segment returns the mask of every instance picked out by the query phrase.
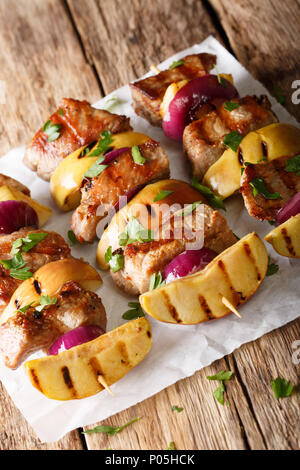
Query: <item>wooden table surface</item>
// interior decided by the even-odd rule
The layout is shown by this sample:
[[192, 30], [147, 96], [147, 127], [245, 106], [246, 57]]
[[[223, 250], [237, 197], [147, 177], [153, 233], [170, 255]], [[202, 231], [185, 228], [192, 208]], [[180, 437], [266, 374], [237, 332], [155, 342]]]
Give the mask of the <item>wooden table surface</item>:
[[[102, 96], [144, 74], [152, 64], [156, 64], [176, 52], [201, 41], [211, 33], [228, 48], [246, 68], [274, 94], [276, 89], [282, 89], [286, 99], [285, 107], [300, 121], [300, 106], [292, 103], [293, 81], [300, 78], [300, 49], [299, 38], [300, 0], [202, 0], [0, 0], [0, 84], [4, 83], [6, 103], [0, 105], [0, 151], [2, 155], [10, 149], [26, 143], [54, 109], [63, 96], [89, 100], [92, 104]], [[299, 384], [299, 366], [292, 362], [293, 343], [300, 338], [300, 321], [298, 320], [243, 346], [232, 354], [161, 392], [155, 396], [107, 420], [104, 424], [121, 425], [137, 416], [143, 419], [111, 438], [103, 434], [83, 435], [81, 429], [71, 432], [58, 442], [51, 444], [42, 444], [15, 406], [3, 387], [0, 384], [0, 449], [166, 449], [170, 441], [174, 441], [177, 449], [300, 449], [299, 418], [299, 392], [286, 399], [276, 400], [270, 386], [270, 381], [278, 375]], [[211, 396], [216, 384], [205, 377], [223, 369], [234, 371], [234, 378], [227, 384], [227, 398], [232, 406], [222, 406]], [[183, 406], [184, 411], [180, 413], [170, 411], [173, 405]]]

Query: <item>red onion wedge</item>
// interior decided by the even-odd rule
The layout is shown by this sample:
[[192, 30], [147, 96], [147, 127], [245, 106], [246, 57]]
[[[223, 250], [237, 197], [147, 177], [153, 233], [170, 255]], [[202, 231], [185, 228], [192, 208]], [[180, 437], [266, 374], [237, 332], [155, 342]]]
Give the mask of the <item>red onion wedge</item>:
[[239, 95], [235, 87], [228, 81], [222, 78], [220, 84], [218, 76], [209, 74], [194, 79], [189, 82], [178, 91], [171, 102], [162, 122], [163, 129], [166, 136], [174, 140], [181, 141], [184, 129], [194, 118], [195, 113], [200, 106], [214, 99], [229, 100]]
[[91, 341], [96, 338], [105, 333], [103, 329], [97, 325], [84, 325], [69, 331], [58, 338], [52, 345], [49, 350], [48, 355], [56, 355], [61, 352], [69, 349], [78, 345]]
[[290, 218], [300, 213], [300, 192], [299, 192], [293, 196], [291, 200], [284, 205], [278, 212], [276, 216], [275, 221], [276, 226], [280, 225], [286, 221]]
[[173, 259], [167, 266], [163, 271], [162, 276], [166, 283], [170, 282], [176, 279], [181, 278], [199, 271], [205, 268], [217, 255], [217, 253], [210, 249], [205, 247], [201, 249], [197, 250], [188, 250], [182, 253]]
[[108, 164], [110, 163], [117, 158], [122, 154], [131, 149], [128, 147], [123, 147], [125, 148], [116, 149], [111, 151], [106, 154], [105, 153], [105, 158], [101, 164]]
[[10, 200], [6, 201], [0, 201], [0, 234], [9, 234], [20, 229], [20, 228], [28, 226], [38, 228], [38, 216], [35, 210], [28, 204], [22, 201]]

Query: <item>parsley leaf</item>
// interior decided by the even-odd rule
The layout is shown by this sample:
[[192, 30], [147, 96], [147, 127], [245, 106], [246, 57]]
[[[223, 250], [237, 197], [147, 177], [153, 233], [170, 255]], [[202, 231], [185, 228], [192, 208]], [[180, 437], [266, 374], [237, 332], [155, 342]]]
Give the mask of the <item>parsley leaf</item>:
[[123, 319], [127, 320], [131, 320], [137, 318], [143, 317], [146, 315], [145, 314], [139, 302], [129, 302], [128, 305], [131, 309], [126, 311], [122, 316]]
[[89, 157], [93, 156], [97, 156], [101, 155], [109, 149], [113, 141], [113, 139], [110, 131], [108, 130], [104, 130], [106, 131], [101, 132], [99, 141], [98, 141], [96, 149], [92, 150], [94, 151], [89, 154]]
[[184, 61], [182, 60], [177, 60], [179, 61], [174, 61], [169, 68], [169, 70], [173, 70], [173, 69], [178, 67], [184, 65]]
[[61, 108], [60, 107], [58, 112], [60, 116], [63, 116], [63, 109]]
[[41, 296], [40, 299], [40, 305], [36, 307], [35, 308], [36, 311], [40, 312], [44, 309], [43, 308], [49, 305], [55, 305], [57, 302], [57, 298], [55, 297], [51, 297], [47, 295], [45, 296]]
[[238, 102], [226, 101], [225, 103], [224, 110], [226, 110], [230, 112], [239, 107], [239, 103]]
[[100, 426], [96, 426], [95, 428], [84, 431], [83, 430], [83, 434], [101, 433], [105, 433], [109, 436], [112, 436], [120, 432], [127, 427], [136, 422], [140, 420], [140, 418], [138, 417], [119, 427], [115, 427], [106, 425]]
[[116, 272], [124, 268], [124, 257], [122, 253], [117, 250], [113, 253], [112, 252], [112, 248], [113, 247], [109, 246], [105, 254], [105, 261], [109, 264], [112, 271], [112, 272]]
[[12, 259], [6, 260], [0, 260], [0, 262], [5, 268], [9, 270], [10, 274], [10, 276], [16, 279], [23, 280], [25, 280], [31, 277], [32, 277], [33, 273], [29, 271], [29, 267], [25, 267], [27, 263], [23, 260], [21, 253], [17, 253]]
[[290, 172], [296, 172], [298, 177], [299, 175], [300, 177], [300, 154], [298, 154], [287, 161], [286, 164], [285, 171]]
[[49, 142], [51, 142], [57, 140], [60, 136], [60, 132], [59, 132], [62, 126], [60, 125], [62, 124], [52, 124], [50, 119], [44, 125], [42, 129], [43, 133], [47, 135], [48, 141]]
[[32, 302], [30, 303], [25, 306], [21, 308], [19, 308], [15, 311], [18, 312], [25, 313], [30, 309], [34, 302]]
[[196, 202], [195, 202], [189, 205], [184, 209], [183, 210], [181, 214], [183, 216], [185, 216], [191, 213], [195, 210], [198, 205], [203, 204], [202, 201], [198, 201]]
[[153, 201], [155, 202], [159, 201], [163, 199], [175, 191], [169, 190], [160, 190], [155, 197]]
[[273, 193], [269, 192], [266, 186], [263, 178], [257, 177], [250, 182], [250, 184], [253, 189], [253, 194], [255, 197], [259, 194], [261, 194], [267, 199], [273, 199], [271, 200], [278, 199], [282, 199], [279, 193], [277, 192]]
[[237, 152], [239, 146], [244, 136], [237, 132], [238, 131], [234, 131], [230, 133], [226, 134], [223, 141], [226, 146], [230, 148], [235, 152]]
[[276, 264], [275, 263], [271, 263], [270, 256], [268, 256], [268, 266], [266, 276], [270, 276], [276, 274], [278, 271], [279, 270], [279, 266]]
[[70, 229], [67, 233], [69, 241], [70, 246], [73, 246], [78, 243], [77, 239], [74, 232], [71, 230]]
[[192, 182], [192, 186], [205, 196], [208, 202], [211, 206], [212, 207], [216, 209], [222, 209], [226, 212], [226, 208], [221, 198], [214, 193], [210, 188], [202, 184], [194, 177], [193, 176]]
[[151, 230], [146, 230], [139, 222], [134, 216], [131, 216], [129, 221], [124, 231], [119, 236], [119, 244], [122, 246], [130, 244], [136, 241], [141, 243], [148, 242], [153, 240], [153, 238]]
[[110, 97], [112, 98], [108, 98], [105, 102], [104, 107], [105, 110], [110, 111], [116, 106], [122, 104], [123, 102], [122, 100], [114, 96]]
[[222, 405], [224, 405], [224, 398], [225, 388], [223, 382], [221, 382], [219, 386], [213, 393], [214, 398]]
[[227, 381], [230, 380], [233, 374], [233, 372], [231, 371], [225, 371], [223, 370], [212, 376], [209, 376], [205, 377], [209, 380]]
[[284, 105], [286, 102], [286, 95], [284, 91], [281, 87], [274, 87], [273, 89], [273, 93], [277, 101], [282, 105]]
[[153, 273], [150, 278], [150, 282], [149, 291], [151, 291], [160, 287], [164, 286], [167, 283], [162, 279], [162, 275], [161, 272], [156, 273]]
[[[106, 159], [104, 158], [106, 157], [102, 156], [101, 157], [97, 159], [95, 163], [90, 167], [84, 175], [84, 177], [88, 178], [92, 178], [100, 175], [108, 166], [109, 165], [104, 165], [100, 164]], [[91, 153], [90, 156], [92, 155]]]
[[215, 66], [214, 68], [216, 72], [218, 81], [220, 85], [224, 87], [224, 89], [227, 85], [226, 81], [225, 81], [219, 73], [217, 67]]
[[131, 150], [132, 157], [135, 163], [140, 165], [144, 164], [147, 160], [148, 159], [144, 158], [140, 151], [140, 150], [138, 145], [134, 145]]
[[171, 441], [167, 450], [176, 450], [175, 445], [176, 444], [172, 441]]
[[276, 379], [271, 382], [271, 385], [276, 399], [282, 398], [290, 396], [292, 392], [294, 387], [293, 383], [279, 377], [276, 378]]
[[184, 408], [176, 406], [175, 404], [173, 407], [172, 405], [172, 412], [177, 411], [178, 413], [182, 412]]
[[29, 251], [39, 243], [45, 238], [48, 236], [48, 233], [44, 233], [40, 232], [42, 233], [33, 233], [29, 234], [24, 238], [19, 238], [12, 243], [11, 256], [14, 256], [22, 250], [25, 254]]

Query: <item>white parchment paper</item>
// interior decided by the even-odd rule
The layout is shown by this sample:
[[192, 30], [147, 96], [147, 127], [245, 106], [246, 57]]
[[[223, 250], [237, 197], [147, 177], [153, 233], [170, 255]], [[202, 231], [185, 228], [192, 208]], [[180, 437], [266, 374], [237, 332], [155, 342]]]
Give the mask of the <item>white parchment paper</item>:
[[[166, 387], [208, 365], [246, 343], [298, 317], [300, 310], [299, 285], [300, 261], [281, 257], [268, 245], [268, 250], [271, 257], [279, 266], [279, 273], [265, 279], [264, 283], [251, 300], [241, 307], [242, 321], [232, 315], [214, 322], [195, 326], [167, 325], [149, 318], [153, 332], [153, 346], [149, 354], [143, 362], [112, 387], [115, 397], [110, 396], [106, 391], [85, 399], [61, 402], [48, 399], [32, 387], [22, 367], [15, 371], [8, 370], [0, 361], [0, 378], [14, 402], [28, 421], [40, 439], [45, 442], [56, 441], [70, 430], [100, 421], [125, 409], [155, 394]], [[272, 103], [273, 109], [281, 122], [299, 125], [276, 100], [269, 96], [266, 89], [249, 74], [211, 35], [202, 43], [180, 52], [161, 64], [162, 69], [168, 67], [173, 61], [192, 53], [206, 52], [217, 54], [217, 71], [224, 73], [232, 73], [237, 88], [242, 96], [248, 94], [267, 94]], [[24, 147], [12, 150], [0, 160], [0, 171], [15, 178], [30, 187], [33, 198], [54, 209], [54, 215], [44, 228], [55, 230], [65, 237], [69, 229], [70, 213], [60, 213], [51, 199], [48, 183], [44, 182], [22, 164]], [[122, 104], [115, 107], [112, 111], [130, 116], [132, 125], [136, 131], [143, 132], [160, 141], [169, 156], [171, 169], [171, 177], [189, 181], [188, 167], [178, 143], [172, 142], [164, 136], [162, 130], [151, 126], [144, 120], [135, 115], [131, 105], [130, 87], [124, 86], [94, 105], [100, 109], [111, 95], [122, 99]], [[267, 222], [261, 223], [250, 217], [244, 207], [240, 196], [235, 196], [225, 203], [227, 208], [226, 216], [233, 231], [241, 237], [251, 231], [255, 231], [263, 237], [271, 228]], [[98, 292], [106, 308], [108, 319], [108, 330], [123, 324], [122, 315], [128, 308], [127, 304], [130, 298], [119, 291], [112, 281], [108, 273], [103, 273], [103, 285]], [[75, 257], [83, 257], [96, 267], [95, 260], [97, 242], [92, 245], [73, 247], [72, 252]]]

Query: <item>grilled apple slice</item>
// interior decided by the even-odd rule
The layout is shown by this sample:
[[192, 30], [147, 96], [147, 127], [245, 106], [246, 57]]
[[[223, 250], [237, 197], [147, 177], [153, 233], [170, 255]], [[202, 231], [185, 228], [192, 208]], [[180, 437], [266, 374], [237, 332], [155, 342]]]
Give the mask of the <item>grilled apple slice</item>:
[[17, 289], [14, 293], [9, 303], [3, 312], [0, 319], [0, 324], [4, 323], [11, 316], [16, 312], [17, 308], [22, 308], [32, 304], [34, 307], [40, 303], [40, 297], [47, 295], [51, 297], [55, 296], [66, 282], [73, 281], [78, 282], [84, 289], [95, 290], [102, 284], [102, 280], [98, 272], [90, 265], [86, 262], [72, 258], [68, 258], [48, 263], [43, 266], [34, 273], [32, 277], [24, 281]]
[[[79, 205], [81, 197], [80, 191], [85, 172], [98, 160], [99, 156], [91, 156], [97, 145], [91, 149], [89, 146], [81, 147], [63, 159], [53, 174], [50, 181], [50, 189], [53, 197], [60, 209], [67, 211], [74, 209]], [[150, 138], [147, 135], [135, 132], [130, 131], [112, 135], [112, 139], [111, 150], [126, 147], [130, 147], [144, 143]]]
[[38, 216], [39, 223], [39, 227], [42, 227], [46, 223], [53, 213], [51, 209], [37, 202], [27, 195], [20, 191], [12, 188], [6, 185], [0, 186], [0, 201], [16, 200], [25, 202], [33, 208], [36, 212]]
[[227, 299], [235, 308], [249, 299], [259, 287], [266, 275], [268, 263], [268, 255], [264, 244], [255, 232], [246, 236], [211, 261], [203, 271], [169, 283], [162, 287], [140, 295], [140, 303], [145, 312], [160, 321], [169, 323], [194, 324], [223, 317], [231, 312], [224, 304], [222, 298]]
[[96, 394], [104, 389], [99, 380], [104, 381], [109, 386], [116, 382], [143, 360], [151, 348], [152, 342], [152, 337], [150, 323], [142, 317], [125, 324], [87, 343], [74, 347], [55, 356], [49, 356], [26, 362], [24, 366], [30, 378], [32, 385], [49, 398], [59, 400], [81, 399]]
[[283, 156], [294, 156], [300, 152], [300, 130], [292, 125], [278, 123], [274, 123], [258, 130], [249, 133], [242, 140], [237, 152], [227, 149], [219, 159], [210, 167], [204, 176], [203, 182], [215, 192], [223, 199], [227, 198], [233, 194], [240, 188], [241, 170], [244, 162], [249, 163], [257, 163], [264, 160], [270, 161]]
[[[144, 227], [160, 228], [162, 220], [162, 213], [161, 206], [167, 207], [172, 206], [178, 210], [181, 207], [177, 205], [191, 204], [196, 201], [206, 202], [205, 198], [195, 189], [187, 183], [179, 180], [169, 180], [162, 180], [148, 185], [139, 192], [130, 202], [114, 215], [109, 225], [103, 234], [98, 245], [97, 254], [97, 262], [101, 269], [105, 270], [109, 268], [109, 264], [105, 260], [105, 254], [108, 248], [111, 244], [111, 240], [117, 235], [123, 232], [131, 215], [137, 218]], [[161, 200], [155, 202], [154, 200], [161, 191], [169, 191], [169, 194]]]
[[283, 256], [287, 257], [296, 258], [300, 258], [300, 214], [292, 217], [274, 229], [268, 234], [265, 236], [265, 240], [272, 245], [276, 252]]

